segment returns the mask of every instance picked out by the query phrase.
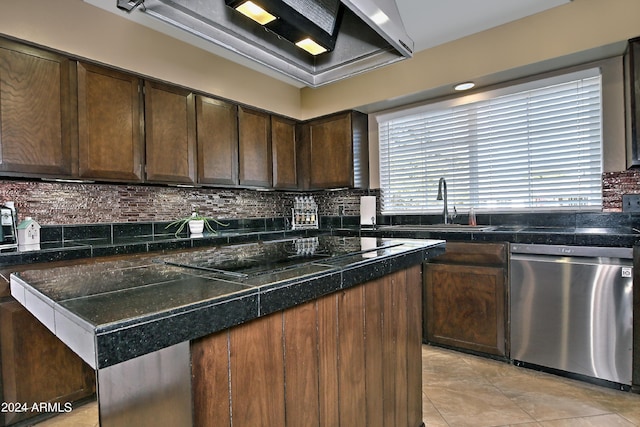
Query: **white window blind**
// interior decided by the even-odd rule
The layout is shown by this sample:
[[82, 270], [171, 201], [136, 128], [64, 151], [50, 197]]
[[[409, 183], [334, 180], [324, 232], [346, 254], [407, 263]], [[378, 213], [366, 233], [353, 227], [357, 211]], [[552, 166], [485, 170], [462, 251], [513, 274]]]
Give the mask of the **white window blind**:
[[449, 101], [379, 116], [381, 208], [383, 213], [424, 213], [442, 211], [442, 201], [436, 201], [439, 177], [444, 177], [447, 182], [450, 212], [454, 205], [463, 212], [473, 206], [481, 210], [507, 211], [577, 209], [601, 208], [602, 139], [601, 110], [601, 79], [598, 70], [589, 71], [538, 82], [515, 87], [477, 95], [469, 102]]

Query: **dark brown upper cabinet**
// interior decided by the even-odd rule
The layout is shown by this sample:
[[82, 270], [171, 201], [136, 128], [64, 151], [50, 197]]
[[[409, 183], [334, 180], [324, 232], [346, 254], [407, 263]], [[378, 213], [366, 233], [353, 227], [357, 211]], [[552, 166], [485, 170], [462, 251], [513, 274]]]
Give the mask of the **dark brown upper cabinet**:
[[141, 82], [137, 77], [105, 68], [78, 62], [78, 119], [79, 141], [79, 174], [81, 178], [88, 178], [121, 181], [139, 182], [143, 180], [143, 162], [144, 144], [141, 119], [142, 115]]
[[640, 38], [630, 39], [624, 58], [625, 79], [626, 127], [626, 137], [627, 151], [626, 155], [628, 168], [636, 167], [640, 167]]
[[198, 95], [196, 99], [197, 131], [198, 157], [198, 182], [202, 184], [223, 185], [238, 185], [238, 121], [237, 106], [230, 103]]
[[323, 189], [347, 187], [352, 188], [366, 188], [368, 184], [368, 127], [366, 115], [356, 111], [348, 111], [310, 121], [300, 125], [299, 132], [298, 159], [300, 163], [299, 172], [303, 189]]
[[298, 189], [298, 184], [296, 166], [296, 122], [288, 119], [276, 116], [271, 116], [272, 163], [273, 173], [273, 187], [277, 189]]
[[266, 113], [249, 109], [240, 106], [238, 110], [239, 138], [239, 183], [244, 186], [271, 187], [272, 183], [271, 126], [270, 115]]
[[75, 105], [75, 67], [73, 62], [58, 54], [0, 39], [0, 173], [6, 175], [29, 176], [69, 177], [76, 173], [77, 157], [77, 137]]
[[146, 150], [146, 180], [150, 182], [193, 184], [196, 182], [196, 119], [194, 94], [190, 91], [185, 89], [145, 80], [145, 128]]

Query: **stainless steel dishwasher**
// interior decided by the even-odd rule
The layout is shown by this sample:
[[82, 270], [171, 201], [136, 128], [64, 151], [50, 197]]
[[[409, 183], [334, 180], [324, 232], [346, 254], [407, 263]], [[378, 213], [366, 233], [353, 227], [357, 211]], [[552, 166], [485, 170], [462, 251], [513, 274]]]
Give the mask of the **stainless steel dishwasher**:
[[631, 385], [632, 369], [632, 248], [587, 247], [527, 244], [511, 244], [510, 277], [511, 358], [518, 365], [533, 365], [612, 382], [624, 389]]

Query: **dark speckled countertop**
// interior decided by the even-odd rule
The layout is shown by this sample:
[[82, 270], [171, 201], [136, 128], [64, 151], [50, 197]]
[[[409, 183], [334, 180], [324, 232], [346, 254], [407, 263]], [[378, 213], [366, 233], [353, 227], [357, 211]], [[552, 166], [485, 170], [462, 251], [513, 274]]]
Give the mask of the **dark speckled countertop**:
[[382, 276], [444, 253], [444, 242], [440, 240], [400, 239], [319, 235], [213, 246], [158, 255], [141, 256], [116, 260], [98, 259], [91, 263], [23, 271], [11, 275], [11, 294], [64, 342], [94, 368], [103, 368], [182, 342], [194, 339]]
[[344, 227], [333, 230], [334, 234], [393, 237], [402, 238], [440, 239], [454, 241], [485, 242], [501, 242], [539, 244], [590, 246], [613, 247], [632, 247], [640, 242], [640, 232], [631, 227], [582, 227], [560, 226], [522, 226], [518, 225], [490, 226], [482, 226], [475, 230], [463, 227], [448, 230], [433, 228], [431, 224], [426, 226], [418, 225], [384, 225], [375, 228], [357, 227]]

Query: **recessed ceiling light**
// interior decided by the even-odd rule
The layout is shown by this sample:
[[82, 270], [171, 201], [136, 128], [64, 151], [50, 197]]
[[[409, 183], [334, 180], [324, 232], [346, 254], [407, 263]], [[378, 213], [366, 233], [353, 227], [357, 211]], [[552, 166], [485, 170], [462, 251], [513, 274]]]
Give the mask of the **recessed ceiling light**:
[[466, 82], [458, 84], [454, 87], [455, 90], [460, 91], [468, 90], [474, 87], [475, 85], [475, 83], [471, 82]]

